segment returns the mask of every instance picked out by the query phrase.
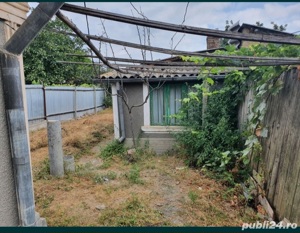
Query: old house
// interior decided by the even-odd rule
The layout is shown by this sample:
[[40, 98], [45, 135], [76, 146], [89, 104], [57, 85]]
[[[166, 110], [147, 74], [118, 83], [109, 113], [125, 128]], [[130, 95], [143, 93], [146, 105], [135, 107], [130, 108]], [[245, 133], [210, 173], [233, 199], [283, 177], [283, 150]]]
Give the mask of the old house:
[[[173, 148], [175, 140], [173, 133], [183, 129], [175, 119], [170, 116], [177, 114], [181, 106], [181, 99], [187, 96], [188, 91], [194, 84], [203, 82], [198, 77], [198, 73], [199, 69], [197, 67], [192, 70], [176, 70], [175, 68], [167, 73], [162, 68], [154, 70], [137, 75], [133, 74], [121, 74], [115, 71], [103, 74], [100, 78], [106, 80], [111, 84], [112, 92], [114, 119], [114, 137], [120, 141], [125, 141], [126, 146], [132, 146], [134, 138], [143, 144], [148, 141], [150, 148], [159, 154]], [[163, 60], [177, 61], [180, 57], [174, 57]], [[225, 75], [215, 75], [214, 79], [223, 79]]]
[[[125, 140], [126, 145], [131, 146], [134, 138], [138, 138], [142, 142], [149, 141], [149, 145], [159, 154], [173, 147], [174, 139], [171, 132], [181, 130], [181, 127], [177, 125], [175, 120], [169, 117], [178, 112], [181, 106], [180, 100], [187, 92], [188, 88], [187, 83], [193, 83], [197, 82], [197, 71], [193, 74], [161, 74], [157, 73], [150, 76], [148, 74], [137, 76], [123, 74], [119, 75], [115, 72], [111, 72], [101, 77], [108, 79], [111, 84], [112, 92], [114, 119], [114, 130], [115, 138], [121, 141]], [[130, 114], [128, 107], [137, 106], [132, 108]], [[117, 96], [122, 94], [123, 89], [123, 98]]]
[[[172, 148], [175, 140], [172, 133], [178, 131], [183, 130], [175, 119], [170, 117], [178, 112], [181, 106], [180, 100], [188, 93], [188, 86], [201, 82], [198, 78], [198, 70], [180, 71], [173, 70], [168, 73], [162, 69], [155, 69], [153, 73], [147, 72], [138, 75], [132, 74], [123, 74], [113, 71], [102, 75], [101, 78], [106, 80], [111, 84], [113, 97], [114, 125], [115, 139], [122, 141], [128, 146], [132, 146], [132, 138], [137, 138], [142, 142], [148, 141], [151, 148], [158, 153], [164, 152]], [[237, 32], [248, 33], [260, 33], [265, 34], [291, 36], [291, 34], [253, 25], [235, 23], [229, 30]], [[197, 52], [213, 52], [221, 48], [221, 39], [216, 37], [207, 36], [207, 50]], [[236, 40], [229, 40], [229, 44], [236, 44], [238, 49], [242, 46], [249, 46], [252, 42]], [[176, 56], [160, 60], [166, 62], [177, 62], [182, 60], [179, 56]], [[226, 75], [217, 75], [214, 79], [223, 79]], [[123, 92], [123, 97], [120, 96]]]

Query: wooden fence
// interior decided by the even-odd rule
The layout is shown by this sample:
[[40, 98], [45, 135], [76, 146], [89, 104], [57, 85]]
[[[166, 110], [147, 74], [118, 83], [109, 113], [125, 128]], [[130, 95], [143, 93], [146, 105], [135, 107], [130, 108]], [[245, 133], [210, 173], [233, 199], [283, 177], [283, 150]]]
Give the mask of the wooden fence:
[[[267, 112], [263, 124], [269, 130], [267, 138], [262, 138], [261, 141], [263, 149], [261, 160], [257, 161], [251, 157], [251, 165], [253, 169], [264, 175], [264, 188], [266, 193], [266, 197], [273, 208], [279, 220], [286, 218], [292, 222], [300, 224], [300, 78], [299, 80], [300, 73], [297, 69], [293, 69], [281, 75], [280, 79], [284, 82], [284, 86], [278, 95], [271, 97], [267, 103]], [[246, 119], [249, 108], [248, 106], [253, 96], [253, 92], [249, 92], [245, 99], [244, 103], [240, 107], [239, 120], [241, 125]]]

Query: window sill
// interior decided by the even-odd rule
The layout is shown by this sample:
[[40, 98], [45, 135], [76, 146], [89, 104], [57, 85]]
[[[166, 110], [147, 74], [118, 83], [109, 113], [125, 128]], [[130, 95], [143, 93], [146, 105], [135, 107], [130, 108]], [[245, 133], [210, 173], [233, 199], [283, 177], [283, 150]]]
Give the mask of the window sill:
[[144, 133], [161, 133], [176, 132], [180, 132], [185, 130], [186, 128], [183, 126], [142, 126], [141, 129]]

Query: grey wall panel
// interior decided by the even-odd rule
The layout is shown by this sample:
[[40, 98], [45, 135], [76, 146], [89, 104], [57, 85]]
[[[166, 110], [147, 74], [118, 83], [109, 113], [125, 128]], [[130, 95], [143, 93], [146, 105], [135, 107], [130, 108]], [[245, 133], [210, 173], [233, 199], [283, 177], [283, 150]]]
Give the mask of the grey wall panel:
[[[104, 102], [105, 92], [104, 88], [96, 88], [94, 92], [94, 88], [90, 88], [76, 87], [76, 95], [75, 92], [75, 87], [46, 87], [45, 90], [46, 104], [46, 108], [48, 119], [55, 120], [67, 120], [75, 117], [75, 110], [77, 111], [76, 117], [82, 116], [86, 114], [93, 114], [95, 110], [95, 99], [96, 101], [97, 111], [103, 109], [98, 106], [102, 106]], [[29, 121], [33, 121], [44, 118], [44, 100], [43, 87], [40, 85], [27, 85], [26, 88], [28, 115]], [[76, 102], [76, 108], [74, 110], [75, 100]]]
[[34, 119], [43, 118], [44, 116], [44, 106], [43, 87], [40, 85], [26, 85], [26, 96], [27, 100], [28, 118], [30, 119]]

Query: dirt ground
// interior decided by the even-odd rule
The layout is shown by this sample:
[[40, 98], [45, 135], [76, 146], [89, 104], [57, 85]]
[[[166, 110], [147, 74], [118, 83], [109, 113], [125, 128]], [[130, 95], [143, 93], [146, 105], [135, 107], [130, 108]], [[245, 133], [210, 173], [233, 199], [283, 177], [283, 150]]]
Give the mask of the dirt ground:
[[97, 114], [62, 123], [63, 149], [65, 155], [70, 154], [74, 155], [76, 164], [76, 173], [67, 174], [62, 178], [54, 178], [49, 175], [49, 170], [47, 140], [47, 134], [46, 129], [30, 132], [31, 152], [33, 171], [36, 207], [41, 216], [45, 217], [49, 226], [184, 226], [241, 226], [243, 222], [252, 222], [257, 220], [256, 213], [242, 202], [236, 190], [226, 187], [196, 170], [186, 167], [184, 163], [184, 158], [172, 153], [159, 156], [155, 155], [146, 148], [139, 153], [139, 157], [135, 162], [131, 162], [124, 156], [115, 156], [105, 159], [100, 155], [106, 145], [113, 140], [113, 121], [111, 109], [107, 109]]

